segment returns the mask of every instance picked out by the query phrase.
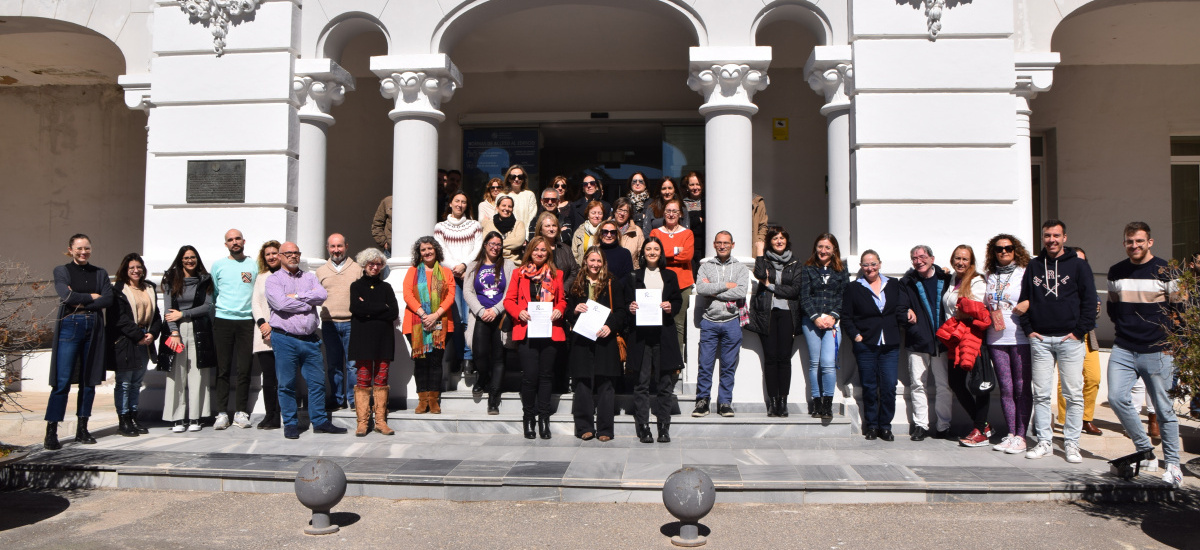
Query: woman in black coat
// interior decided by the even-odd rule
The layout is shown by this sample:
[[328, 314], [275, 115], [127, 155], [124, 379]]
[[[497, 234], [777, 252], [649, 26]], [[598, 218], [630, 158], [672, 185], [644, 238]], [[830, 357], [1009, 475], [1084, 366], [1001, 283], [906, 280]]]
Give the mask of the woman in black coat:
[[675, 373], [683, 368], [682, 356], [679, 351], [674, 316], [682, 306], [682, 296], [676, 273], [664, 267], [662, 241], [652, 235], [643, 243], [640, 253], [640, 268], [632, 274], [632, 284], [635, 296], [640, 289], [661, 289], [661, 303], [662, 317], [661, 326], [637, 326], [634, 319], [639, 308], [636, 298], [632, 298], [629, 307], [632, 339], [630, 343], [627, 364], [630, 370], [637, 372], [637, 382], [634, 388], [634, 412], [639, 442], [650, 443], [654, 441], [649, 425], [650, 393], [654, 394], [653, 408], [657, 423], [658, 442], [670, 442], [669, 430], [674, 397]]
[[115, 371], [114, 403], [119, 417], [118, 433], [130, 437], [148, 433], [147, 429], [137, 422], [139, 396], [149, 360], [157, 355], [153, 345], [162, 328], [162, 321], [157, 308], [158, 298], [155, 284], [145, 280], [147, 270], [141, 257], [136, 253], [130, 253], [124, 257], [116, 275], [117, 283], [113, 288], [114, 304], [106, 310], [106, 369]]
[[863, 434], [867, 440], [879, 439], [894, 441], [891, 425], [895, 410], [895, 390], [897, 378], [897, 366], [901, 327], [906, 321], [909, 304], [899, 280], [881, 275], [879, 256], [874, 250], [867, 250], [860, 257], [861, 276], [849, 284], [844, 293], [842, 312], [842, 325], [846, 338], [852, 341], [860, 375], [864, 411]]
[[211, 397], [210, 384], [213, 369], [216, 365], [216, 350], [213, 335], [213, 282], [194, 246], [184, 244], [163, 276], [161, 287], [166, 295], [164, 319], [170, 328], [159, 350], [159, 365], [170, 371], [165, 388], [163, 420], [174, 422], [173, 433], [201, 431], [200, 418], [210, 416]]
[[798, 302], [803, 264], [793, 257], [789, 234], [780, 226], [770, 226], [766, 234], [766, 252], [756, 259], [753, 274], [759, 283], [751, 302], [749, 330], [759, 334], [763, 344], [764, 356], [764, 379], [767, 395], [767, 416], [772, 417], [788, 417], [787, 403], [791, 381], [791, 359], [793, 343], [801, 328], [801, 314]]
[[595, 437], [604, 442], [614, 438], [615, 397], [613, 380], [623, 374], [617, 336], [625, 328], [629, 304], [625, 286], [608, 272], [604, 253], [595, 245], [584, 253], [584, 268], [567, 294], [567, 310], [571, 323], [575, 324], [588, 309], [587, 303], [589, 299], [611, 309], [605, 323], [597, 332], [595, 340], [574, 332], [570, 334], [572, 345], [569, 357], [569, 364], [575, 384], [574, 403], [575, 432], [577, 437], [587, 441]]
[[382, 252], [373, 247], [358, 253], [356, 260], [363, 268], [365, 274], [350, 285], [351, 334], [348, 349], [348, 359], [354, 361], [357, 368], [357, 379], [355, 387], [355, 404], [357, 420], [356, 436], [363, 438], [367, 433], [372, 411], [370, 400], [374, 397], [374, 430], [384, 435], [393, 435], [394, 431], [387, 425], [387, 409], [389, 392], [388, 371], [390, 363], [394, 360], [395, 340], [395, 323], [399, 315], [398, 301], [390, 284], [381, 280], [380, 275], [384, 268], [386, 260]]

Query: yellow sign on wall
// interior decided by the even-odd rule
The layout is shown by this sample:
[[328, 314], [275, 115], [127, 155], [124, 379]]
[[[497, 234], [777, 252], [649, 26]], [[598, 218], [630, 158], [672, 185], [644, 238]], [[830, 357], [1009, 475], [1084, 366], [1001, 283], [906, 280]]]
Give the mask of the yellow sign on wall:
[[773, 118], [772, 136], [774, 140], [789, 140], [788, 118]]

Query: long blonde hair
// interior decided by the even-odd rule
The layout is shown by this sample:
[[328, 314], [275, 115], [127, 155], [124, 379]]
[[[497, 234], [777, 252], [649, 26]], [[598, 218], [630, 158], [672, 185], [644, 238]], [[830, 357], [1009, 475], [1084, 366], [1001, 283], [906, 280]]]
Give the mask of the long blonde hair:
[[972, 296], [971, 291], [971, 284], [974, 278], [981, 275], [977, 272], [977, 262], [975, 254], [972, 247], [965, 244], [963, 244], [956, 247], [951, 255], [951, 265], [953, 265], [953, 259], [959, 250], [966, 250], [969, 254], [969, 265], [962, 278], [959, 282], [958, 297], [960, 298]]

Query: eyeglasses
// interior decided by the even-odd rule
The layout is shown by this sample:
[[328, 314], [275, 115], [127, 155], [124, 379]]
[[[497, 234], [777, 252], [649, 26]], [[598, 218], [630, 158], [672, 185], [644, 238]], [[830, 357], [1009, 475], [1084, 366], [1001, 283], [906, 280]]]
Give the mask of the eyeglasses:
[[995, 253], [1013, 253], [1015, 249], [1014, 245], [1002, 246], [997, 246], [992, 247]]
[[607, 230], [602, 230], [601, 229], [600, 234], [604, 236], [615, 236], [619, 233], [618, 232], [617, 230], [611, 230], [605, 229]]
[[298, 251], [294, 251], [296, 252], [280, 252], [279, 254], [286, 257], [298, 257], [302, 254]]
[[860, 263], [860, 266], [864, 268], [871, 268], [878, 267], [880, 264], [877, 262], [872, 262], [868, 263]]
[[663, 211], [665, 212], [663, 213], [669, 213], [680, 214], [681, 212], [680, 210], [676, 209], [668, 209]]
[[511, 181], [515, 180], [522, 181], [526, 180], [526, 175], [522, 174], [511, 174], [507, 177]]
[[639, 178], [640, 179], [634, 179], [630, 181], [633, 183], [645, 183], [645, 181], [644, 180]]
[[495, 242], [491, 242], [493, 243], [487, 243], [486, 247], [491, 248], [501, 248], [503, 245], [503, 243]]
[[194, 262], [198, 260], [198, 258], [194, 256], [190, 257], [189, 257], [184, 256], [181, 260], [181, 261], [188, 262]]

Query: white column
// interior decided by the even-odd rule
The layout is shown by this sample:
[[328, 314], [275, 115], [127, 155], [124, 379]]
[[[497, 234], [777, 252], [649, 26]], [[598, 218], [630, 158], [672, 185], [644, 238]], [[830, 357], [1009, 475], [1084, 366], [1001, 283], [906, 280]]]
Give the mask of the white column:
[[852, 106], [853, 84], [853, 66], [850, 59], [851, 51], [850, 46], [817, 46], [804, 67], [808, 82], [815, 92], [822, 93], [827, 103], [819, 111], [827, 117], [827, 148], [828, 230], [838, 239], [843, 255], [856, 255], [851, 237], [852, 226], [850, 114]]
[[1017, 53], [1016, 58], [1016, 84], [1013, 95], [1015, 112], [1015, 137], [1013, 153], [1016, 172], [1014, 178], [1018, 197], [1013, 206], [1017, 209], [1016, 215], [1018, 231], [1013, 233], [1023, 241], [1028, 248], [1035, 249], [1039, 248], [1040, 239], [1033, 225], [1033, 203], [1031, 181], [1032, 177], [1031, 160], [1031, 131], [1030, 120], [1031, 114], [1030, 101], [1040, 92], [1049, 90], [1052, 84], [1054, 66], [1059, 63], [1059, 53]]
[[295, 241], [310, 263], [324, 263], [326, 183], [327, 133], [334, 120], [330, 113], [332, 106], [342, 103], [346, 91], [354, 91], [354, 80], [350, 74], [329, 59], [297, 59], [295, 63], [296, 75], [293, 79], [292, 88], [299, 106], [300, 144], [297, 201], [297, 221], [295, 235], [286, 236]]
[[381, 94], [395, 101], [395, 107], [388, 115], [394, 123], [392, 248], [392, 264], [408, 265], [410, 245], [420, 236], [432, 234], [436, 219], [436, 186], [438, 147], [438, 126], [446, 117], [440, 110], [441, 102], [449, 100], [462, 83], [462, 75], [446, 54], [427, 54], [371, 57], [371, 70], [381, 78]]
[[[751, 118], [759, 109], [752, 101], [754, 93], [765, 88], [770, 83], [766, 73], [771, 57], [770, 47], [691, 47], [690, 52], [690, 66], [689, 87], [703, 95], [705, 102], [698, 111], [705, 117], [706, 167], [708, 218], [706, 225], [709, 238], [722, 230], [731, 232], [735, 244], [734, 255], [747, 261], [753, 256], [753, 235], [751, 216], [753, 189], [752, 164], [753, 142]], [[710, 243], [703, 243], [704, 256], [708, 257], [716, 254]]]

